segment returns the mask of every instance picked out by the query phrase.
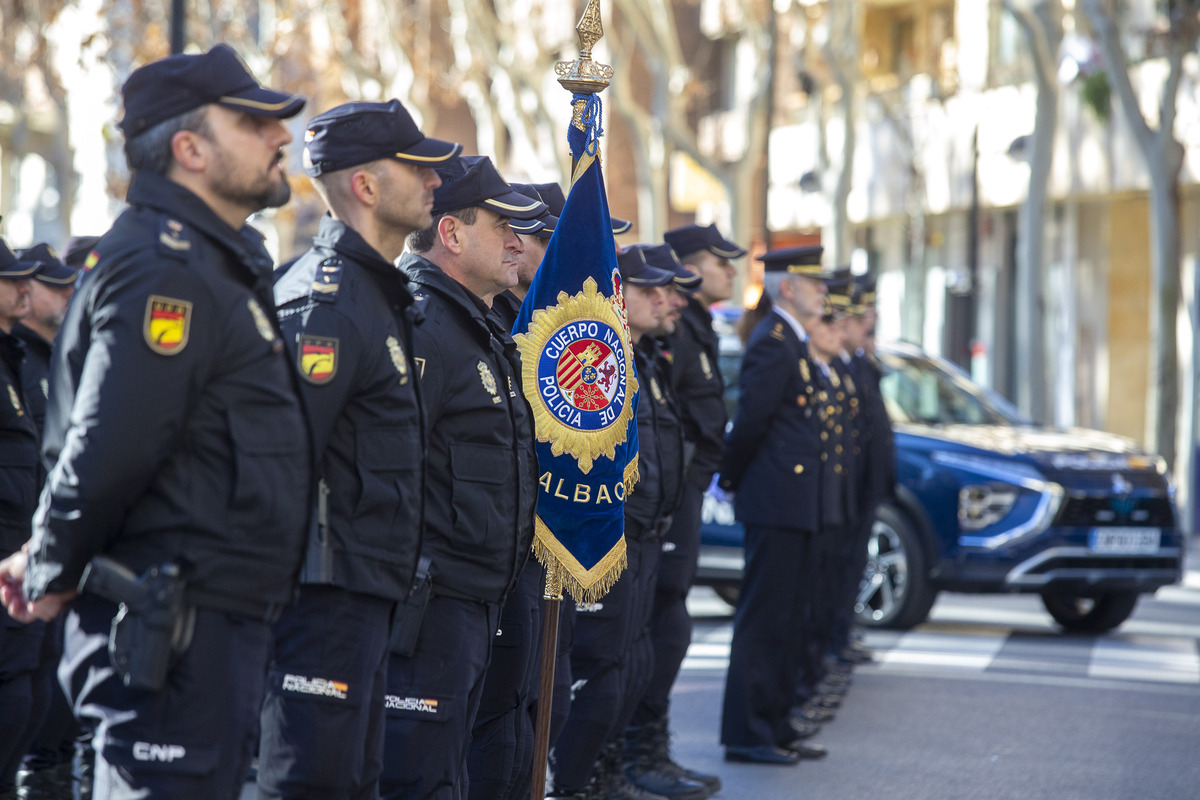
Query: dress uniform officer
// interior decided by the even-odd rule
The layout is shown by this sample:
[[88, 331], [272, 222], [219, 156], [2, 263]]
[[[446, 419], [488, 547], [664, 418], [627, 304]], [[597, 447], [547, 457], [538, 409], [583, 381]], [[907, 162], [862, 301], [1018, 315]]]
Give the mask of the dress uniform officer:
[[727, 443], [718, 485], [724, 492], [735, 492], [735, 514], [745, 527], [746, 566], [736, 615], [724, 701], [721, 736], [728, 760], [794, 765], [802, 757], [820, 757], [825, 751], [798, 743], [790, 714], [810, 610], [816, 538], [821, 530], [823, 497], [828, 476], [825, 466], [826, 446], [821, 437], [829, 419], [828, 388], [808, 350], [806, 327], [823, 314], [824, 285], [820, 280], [820, 247], [802, 247], [769, 252], [764, 255], [764, 293], [771, 298], [772, 308], [751, 333], [742, 365], [739, 408]]
[[[566, 725], [558, 739], [552, 756], [553, 796], [597, 798], [655, 798], [628, 784], [622, 773], [621, 735], [645, 687], [653, 659], [647, 629], [661, 536], [677, 504], [682, 476], [682, 434], [651, 337], [664, 325], [670, 309], [667, 289], [675, 273], [649, 266], [640, 247], [626, 248], [617, 258], [623, 284], [627, 314], [639, 381], [638, 418], [640, 482], [624, 503], [628, 567], [614, 586], [598, 603], [577, 607], [571, 665], [575, 688]], [[690, 784], [703, 797], [707, 795], [698, 784]]]
[[461, 157], [438, 171], [444, 183], [434, 192], [431, 227], [410, 235], [400, 266], [407, 276], [422, 319], [414, 331], [414, 358], [427, 420], [427, 469], [423, 555], [430, 556], [431, 592], [411, 654], [393, 653], [389, 664], [384, 772], [380, 789], [387, 798], [461, 798], [467, 794], [467, 752], [503, 601], [515, 584], [531, 552], [537, 480], [531, 413], [522, 393], [520, 369], [514, 342], [489, 314], [492, 297], [517, 284], [515, 255], [522, 247], [508, 220], [537, 218], [546, 206], [513, 191], [486, 157]]
[[275, 645], [261, 721], [258, 785], [259, 798], [376, 798], [382, 766], [386, 672], [393, 610], [411, 591], [419, 560], [423, 487], [424, 423], [412, 359], [412, 300], [405, 278], [394, 266], [408, 234], [429, 225], [433, 191], [441, 182], [432, 166], [455, 157], [461, 146], [425, 137], [398, 99], [385, 103], [351, 102], [322, 113], [308, 122], [303, 163], [328, 208], [311, 247], [276, 280], [275, 297], [288, 351], [299, 373], [318, 474], [317, 506], [295, 604], [287, 609], [275, 627]]
[[[22, 378], [23, 345], [13, 332], [19, 320], [29, 313], [30, 281], [38, 269], [35, 263], [18, 261], [5, 242], [0, 238], [0, 417], [0, 455], [4, 458], [0, 471], [0, 556], [8, 556], [18, 551], [29, 536], [30, 521], [36, 506], [39, 484], [38, 433], [28, 408]], [[38, 706], [44, 707], [48, 686], [36, 680], [39, 653], [45, 633], [45, 624], [26, 625], [0, 611], [0, 706], [6, 723], [0, 726], [0, 795], [12, 790], [18, 766], [40, 720]]]
[[810, 326], [810, 351], [825, 380], [830, 384], [827, 409], [834, 409], [821, 435], [826, 446], [824, 467], [841, 480], [827, 482], [822, 501], [822, 521], [817, 550], [817, 569], [814, 582], [812, 618], [798, 685], [798, 701], [809, 705], [811, 715], [816, 709], [837, 707], [846, 686], [835, 683], [840, 669], [831, 674], [827, 666], [836, 651], [832, 643], [839, 616], [846, 606], [844, 578], [853, 538], [859, 524], [857, 493], [858, 477], [855, 449], [860, 436], [860, 401], [856, 384], [843, 359], [845, 314], [850, 302], [850, 280], [849, 269], [828, 275], [825, 313]]
[[[468, 759], [469, 797], [489, 800], [529, 797], [531, 790], [541, 629], [541, 602], [545, 585], [545, 570], [536, 559], [528, 559], [515, 586], [504, 600], [474, 726]], [[511, 332], [523, 300], [544, 255], [558, 219], [546, 211], [534, 220], [510, 219], [510, 226], [522, 243], [521, 252], [505, 254], [517, 262], [517, 285], [494, 296], [490, 313], [505, 331]], [[540, 193], [529, 184], [512, 184], [512, 189], [540, 203]]]
[[280, 120], [298, 114], [305, 99], [261, 87], [234, 51], [220, 44], [205, 54], [172, 56], [137, 69], [123, 86], [125, 149], [132, 175], [128, 209], [95, 247], [57, 340], [52, 361], [44, 459], [50, 470], [27, 550], [0, 563], [8, 612], [23, 620], [52, 618], [70, 602], [61, 677], [79, 717], [91, 732], [96, 769], [93, 797], [234, 798], [239, 794], [252, 753], [273, 621], [291, 597], [303, 547], [309, 483], [309, 451], [293, 374], [271, 308], [271, 260], [246, 218], [264, 207], [282, 205], [291, 197], [280, 150], [292, 139]]
[[670, 382], [680, 408], [685, 438], [690, 451], [681, 503], [664, 538], [653, 612], [654, 674], [638, 708], [629, 733], [631, 742], [638, 742], [643, 771], [655, 771], [704, 783], [713, 793], [721, 788], [719, 778], [680, 767], [670, 759], [668, 713], [670, 692], [691, 640], [691, 621], [685, 601], [696, 575], [703, 496], [721, 462], [728, 419], [724, 396], [724, 382], [719, 369], [719, 342], [712, 325], [711, 305], [732, 298], [735, 270], [729, 260], [745, 256], [746, 250], [726, 239], [715, 225], [701, 226], [692, 224], [668, 231], [663, 238], [699, 285], [682, 295], [686, 300], [679, 323], [665, 342], [670, 364]]

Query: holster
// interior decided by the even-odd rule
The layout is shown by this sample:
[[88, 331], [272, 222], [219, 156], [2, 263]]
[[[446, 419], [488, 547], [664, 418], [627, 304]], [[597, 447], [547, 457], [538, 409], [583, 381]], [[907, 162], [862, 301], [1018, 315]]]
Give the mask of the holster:
[[390, 649], [393, 654], [405, 657], [411, 657], [415, 650], [425, 612], [432, 591], [432, 559], [423, 555], [419, 560], [413, 584], [407, 597], [397, 602], [391, 621], [391, 640]]
[[114, 561], [98, 555], [86, 567], [80, 582], [80, 590], [95, 594], [120, 604], [109, 634], [109, 651], [111, 663], [127, 687], [154, 692], [163, 688], [170, 670], [190, 645], [194, 628], [195, 606], [188, 601], [185, 571], [179, 564], [171, 562], [152, 566], [141, 577]]

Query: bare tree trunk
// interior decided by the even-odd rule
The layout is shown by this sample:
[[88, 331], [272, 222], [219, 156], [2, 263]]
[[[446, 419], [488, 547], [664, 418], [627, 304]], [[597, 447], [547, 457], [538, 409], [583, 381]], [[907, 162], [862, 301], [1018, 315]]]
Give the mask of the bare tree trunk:
[[1019, 213], [1018, 222], [1016, 278], [1016, 342], [1019, 359], [1025, 366], [1024, 379], [1017, 382], [1016, 391], [1018, 406], [1036, 421], [1046, 421], [1049, 404], [1046, 362], [1044, 275], [1045, 223], [1049, 176], [1051, 171], [1058, 112], [1058, 93], [1055, 58], [1061, 39], [1061, 7], [1046, 1], [1037, 3], [1034, 9], [1017, 9], [1007, 0], [1003, 5], [1017, 20], [1029, 41], [1034, 56], [1037, 93], [1034, 129], [1029, 160], [1030, 172], [1027, 198]]

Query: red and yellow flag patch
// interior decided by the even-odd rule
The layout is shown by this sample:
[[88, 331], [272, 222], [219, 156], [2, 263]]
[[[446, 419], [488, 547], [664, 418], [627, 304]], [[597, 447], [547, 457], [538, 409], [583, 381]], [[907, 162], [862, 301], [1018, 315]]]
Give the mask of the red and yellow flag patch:
[[299, 369], [303, 378], [308, 382], [319, 385], [327, 383], [332, 380], [336, 373], [337, 365], [338, 339], [305, 335], [299, 337]]
[[151, 295], [147, 301], [144, 329], [144, 336], [147, 343], [154, 352], [166, 355], [174, 355], [183, 351], [188, 341], [192, 314], [192, 302], [156, 295]]

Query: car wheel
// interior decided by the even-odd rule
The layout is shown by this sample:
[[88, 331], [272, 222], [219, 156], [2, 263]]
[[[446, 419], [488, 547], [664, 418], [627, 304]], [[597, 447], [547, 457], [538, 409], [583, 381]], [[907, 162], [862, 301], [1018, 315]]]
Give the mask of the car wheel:
[[1056, 594], [1044, 594], [1042, 599], [1046, 609], [1065, 631], [1085, 633], [1102, 633], [1117, 627], [1131, 615], [1140, 596], [1137, 592], [1113, 592], [1091, 597], [1084, 597]]
[[853, 610], [859, 623], [872, 627], [903, 629], [910, 628], [926, 619], [937, 594], [928, 577], [925, 551], [912, 523], [903, 513], [891, 506], [880, 506], [867, 545], [867, 563]]

